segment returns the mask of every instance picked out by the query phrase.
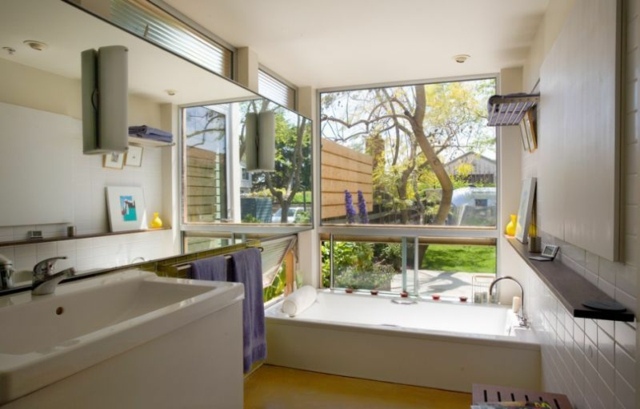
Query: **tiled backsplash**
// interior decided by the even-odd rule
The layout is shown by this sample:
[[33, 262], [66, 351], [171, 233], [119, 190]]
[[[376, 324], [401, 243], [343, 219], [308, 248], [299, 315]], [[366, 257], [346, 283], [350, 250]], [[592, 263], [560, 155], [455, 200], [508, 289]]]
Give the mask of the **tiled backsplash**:
[[[138, 261], [163, 258], [175, 253], [172, 244], [172, 230], [159, 230], [146, 232], [75, 239], [0, 247], [0, 253], [13, 261], [16, 271], [31, 271], [36, 263], [46, 258], [58, 256], [66, 256], [67, 260], [60, 260], [56, 266], [57, 271], [72, 266], [80, 273], [95, 270], [116, 267]], [[15, 281], [19, 282], [30, 276], [26, 272], [19, 274]]]

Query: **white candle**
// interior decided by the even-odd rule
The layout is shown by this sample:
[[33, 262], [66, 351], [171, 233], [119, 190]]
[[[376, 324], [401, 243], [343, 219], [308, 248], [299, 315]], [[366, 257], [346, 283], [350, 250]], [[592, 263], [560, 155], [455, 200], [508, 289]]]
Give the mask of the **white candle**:
[[517, 296], [514, 296], [512, 302], [512, 309], [514, 313], [518, 313], [519, 312], [522, 305], [521, 298]]

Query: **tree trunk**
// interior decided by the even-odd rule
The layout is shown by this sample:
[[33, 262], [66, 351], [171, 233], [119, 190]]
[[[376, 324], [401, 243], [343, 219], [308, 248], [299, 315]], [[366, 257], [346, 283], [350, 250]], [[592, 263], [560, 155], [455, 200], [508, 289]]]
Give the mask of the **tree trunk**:
[[[444, 224], [448, 216], [451, 204], [453, 189], [453, 184], [441, 161], [439, 159], [434, 148], [429, 141], [424, 131], [423, 123], [426, 106], [426, 98], [424, 85], [414, 85], [416, 101], [416, 107], [414, 115], [410, 119], [411, 126], [417, 141], [429, 164], [441, 185], [442, 189], [442, 195], [441, 200], [436, 217], [432, 224], [440, 225]], [[420, 245], [418, 252], [420, 258], [415, 268], [418, 269], [421, 267], [429, 245]]]
[[433, 224], [440, 225], [444, 224], [450, 211], [453, 189], [453, 184], [443, 164], [439, 159], [434, 148], [429, 141], [424, 131], [423, 124], [426, 106], [426, 99], [424, 85], [415, 85], [416, 95], [416, 107], [415, 112], [410, 121], [415, 137], [430, 166], [441, 185], [442, 189], [442, 195], [441, 200], [437, 214]]

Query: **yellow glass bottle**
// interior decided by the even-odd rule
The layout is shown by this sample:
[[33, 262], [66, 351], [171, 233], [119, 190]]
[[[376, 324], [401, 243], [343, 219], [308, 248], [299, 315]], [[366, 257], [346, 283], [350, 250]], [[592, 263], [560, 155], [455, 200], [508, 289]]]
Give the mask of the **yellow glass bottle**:
[[162, 220], [160, 219], [158, 211], [153, 213], [153, 218], [151, 222], [151, 228], [162, 228], [163, 224]]
[[510, 221], [507, 225], [505, 229], [505, 231], [506, 235], [510, 236], [514, 236], [515, 235], [517, 219], [517, 215], [511, 213], [510, 217]]

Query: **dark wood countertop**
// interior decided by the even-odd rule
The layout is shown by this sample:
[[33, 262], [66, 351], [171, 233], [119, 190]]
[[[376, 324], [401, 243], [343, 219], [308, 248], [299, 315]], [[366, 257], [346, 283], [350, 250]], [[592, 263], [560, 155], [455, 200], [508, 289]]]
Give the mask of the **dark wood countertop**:
[[593, 309], [584, 306], [583, 303], [589, 301], [596, 301], [606, 303], [615, 303], [614, 299], [609, 296], [585, 278], [563, 264], [560, 260], [548, 261], [538, 261], [529, 259], [528, 257], [540, 254], [529, 253], [527, 247], [514, 238], [508, 238], [508, 242], [549, 288], [565, 307], [574, 317], [629, 322], [634, 321], [636, 315], [629, 311], [619, 312], [605, 311]]

